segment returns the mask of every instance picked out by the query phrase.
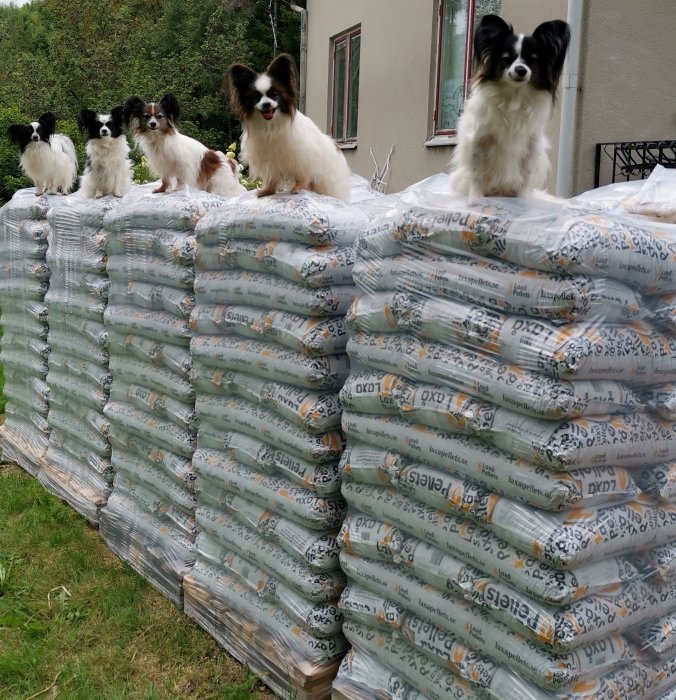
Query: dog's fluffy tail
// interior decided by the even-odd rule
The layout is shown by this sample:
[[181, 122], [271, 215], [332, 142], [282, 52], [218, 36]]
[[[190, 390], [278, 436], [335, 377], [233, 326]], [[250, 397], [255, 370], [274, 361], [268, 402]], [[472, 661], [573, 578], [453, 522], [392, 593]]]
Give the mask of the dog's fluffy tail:
[[239, 180], [237, 173], [237, 164], [235, 160], [229, 159], [220, 151], [208, 151], [203, 158], [203, 168], [208, 170], [208, 175], [205, 179], [203, 186], [206, 191], [225, 197], [233, 197], [244, 193], [246, 190]]
[[65, 193], [70, 192], [76, 180], [78, 169], [78, 162], [75, 147], [71, 139], [67, 136], [63, 134], [54, 134], [50, 139], [50, 143], [52, 150], [55, 164], [57, 167], [57, 175], [55, 175], [56, 185]]

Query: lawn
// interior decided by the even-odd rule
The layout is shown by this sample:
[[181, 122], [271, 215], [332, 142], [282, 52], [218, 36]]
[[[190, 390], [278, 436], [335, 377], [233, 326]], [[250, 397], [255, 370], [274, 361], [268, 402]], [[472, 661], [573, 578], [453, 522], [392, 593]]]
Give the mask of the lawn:
[[46, 492], [38, 482], [13, 465], [0, 465], [0, 697], [4, 700], [19, 700], [61, 698], [65, 700], [181, 699], [266, 700], [274, 697], [254, 677], [224, 652], [212, 639], [108, 550], [93, 527], [60, 501]]

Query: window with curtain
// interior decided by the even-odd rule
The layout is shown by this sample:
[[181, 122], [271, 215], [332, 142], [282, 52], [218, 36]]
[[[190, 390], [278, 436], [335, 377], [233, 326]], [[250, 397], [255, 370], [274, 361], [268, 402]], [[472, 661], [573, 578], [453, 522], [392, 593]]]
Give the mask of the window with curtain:
[[361, 35], [360, 27], [332, 38], [332, 92], [331, 123], [330, 132], [333, 138], [340, 143], [356, 142], [357, 137], [360, 53]]
[[455, 133], [462, 106], [469, 87], [472, 57], [472, 40], [475, 22], [486, 14], [500, 14], [501, 0], [439, 0], [437, 43], [436, 89], [434, 117], [434, 133], [439, 135]]

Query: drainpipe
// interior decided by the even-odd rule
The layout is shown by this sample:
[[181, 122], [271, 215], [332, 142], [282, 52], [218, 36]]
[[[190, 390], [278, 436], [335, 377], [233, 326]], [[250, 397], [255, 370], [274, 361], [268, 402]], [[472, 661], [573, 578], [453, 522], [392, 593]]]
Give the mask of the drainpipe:
[[307, 9], [301, 7], [295, 4], [290, 4], [290, 8], [300, 14], [301, 25], [300, 30], [300, 60], [299, 111], [305, 114], [305, 108], [307, 65], [307, 18], [308, 14]]
[[583, 11], [583, 0], [568, 0], [567, 21], [571, 28], [571, 41], [563, 69], [562, 80], [561, 114], [558, 159], [556, 182], [556, 196], [567, 198], [572, 195], [572, 168], [574, 151], [579, 68]]

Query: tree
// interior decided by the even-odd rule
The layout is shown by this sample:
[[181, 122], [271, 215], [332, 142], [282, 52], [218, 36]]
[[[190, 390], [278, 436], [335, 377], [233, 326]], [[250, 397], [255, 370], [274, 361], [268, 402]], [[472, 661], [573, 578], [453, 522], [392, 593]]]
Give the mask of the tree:
[[[0, 129], [6, 120], [27, 122], [49, 108], [57, 114], [59, 130], [73, 136], [81, 158], [85, 146], [74, 121], [81, 108], [107, 111], [133, 94], [158, 101], [166, 92], [174, 92], [182, 106], [181, 130], [211, 147], [223, 150], [240, 135], [241, 127], [226, 105], [222, 91], [222, 77], [228, 65], [237, 60], [262, 71], [277, 52], [284, 51], [299, 56], [299, 16], [289, 8], [288, 0], [159, 0], [155, 5], [142, 0], [81, 0], [77, 3], [45, 0], [18, 7], [0, 7], [0, 53], [3, 57], [3, 78], [0, 82]], [[18, 171], [18, 155], [3, 136], [0, 132], [1, 198], [6, 198], [18, 187], [27, 184]]]

